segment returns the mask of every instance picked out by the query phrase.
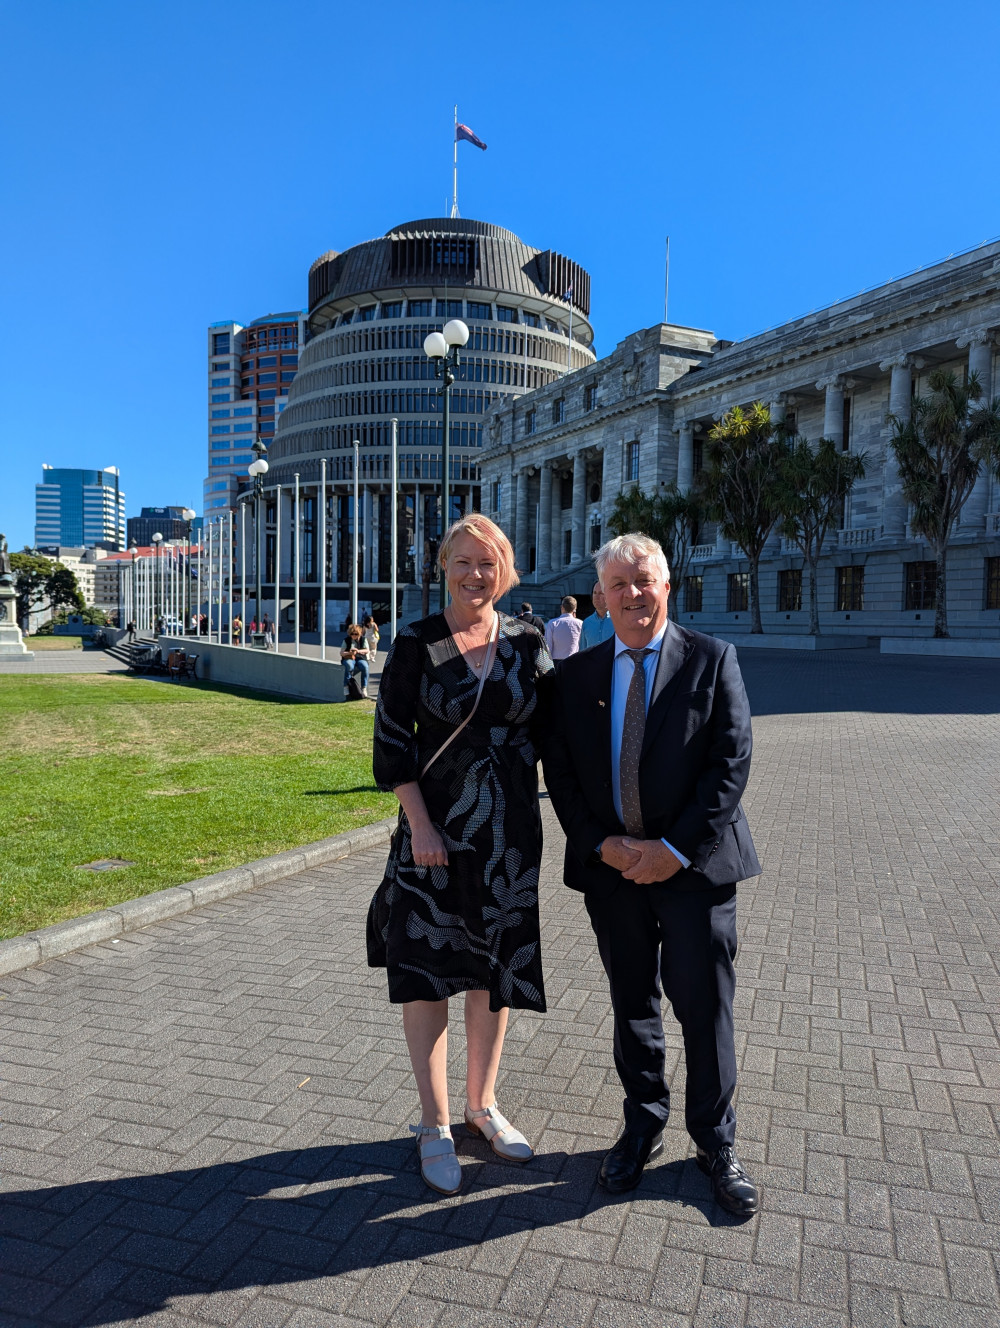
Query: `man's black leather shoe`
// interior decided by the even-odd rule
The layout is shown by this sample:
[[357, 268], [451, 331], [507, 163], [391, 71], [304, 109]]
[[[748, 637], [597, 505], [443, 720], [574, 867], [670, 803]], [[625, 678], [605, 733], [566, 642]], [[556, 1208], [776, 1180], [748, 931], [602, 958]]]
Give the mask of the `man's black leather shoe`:
[[598, 1177], [599, 1183], [609, 1192], [618, 1193], [630, 1190], [637, 1186], [647, 1161], [663, 1151], [662, 1130], [652, 1134], [640, 1134], [627, 1128], [603, 1160]]
[[696, 1161], [701, 1170], [710, 1177], [715, 1200], [731, 1214], [740, 1217], [748, 1217], [757, 1212], [759, 1205], [759, 1195], [757, 1189], [743, 1167], [731, 1146], [725, 1146], [716, 1152], [708, 1153], [699, 1148], [696, 1152]]

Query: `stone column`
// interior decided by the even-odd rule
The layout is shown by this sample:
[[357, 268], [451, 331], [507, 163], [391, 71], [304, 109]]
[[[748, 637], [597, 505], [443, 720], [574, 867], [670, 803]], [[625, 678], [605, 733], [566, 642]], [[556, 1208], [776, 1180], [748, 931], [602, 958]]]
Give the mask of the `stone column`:
[[843, 384], [839, 375], [816, 382], [817, 389], [825, 390], [823, 437], [834, 441], [839, 444], [843, 436]]
[[574, 565], [583, 562], [585, 555], [586, 482], [586, 458], [582, 449], [574, 456], [571, 561]]
[[694, 475], [694, 428], [693, 421], [682, 421], [679, 427], [679, 434], [677, 472], [676, 480], [678, 489], [682, 494], [686, 494], [690, 491]]
[[414, 538], [413, 542], [414, 550], [414, 584], [418, 585], [422, 584], [422, 578], [424, 555], [424, 535], [422, 505], [422, 498], [419, 481], [414, 483]]
[[552, 568], [552, 463], [542, 462], [540, 474], [540, 512], [538, 546], [536, 550], [536, 572], [538, 578], [548, 575]]
[[[993, 337], [989, 329], [979, 329], [956, 341], [960, 349], [968, 348], [968, 367], [970, 375], [976, 373], [982, 393], [978, 405], [990, 401], [993, 396]], [[959, 522], [959, 532], [974, 536], [984, 534], [989, 492], [990, 476], [988, 467], [983, 465], [972, 492], [963, 507]]]
[[514, 542], [516, 566], [520, 575], [526, 575], [529, 561], [530, 525], [527, 494], [528, 490], [528, 468], [523, 466], [517, 471], [516, 484], [516, 508], [514, 516], [515, 537]]
[[565, 564], [562, 525], [562, 473], [566, 462], [553, 462], [552, 497], [551, 551], [551, 566], [553, 571], [559, 571]]
[[[882, 512], [882, 533], [884, 538], [897, 540], [905, 538], [908, 504], [903, 496], [897, 462], [891, 443], [892, 430], [890, 425], [886, 436], [883, 469]], [[903, 422], [908, 422], [911, 415], [913, 358], [905, 353], [880, 362], [879, 367], [882, 372], [890, 371], [889, 414]]]

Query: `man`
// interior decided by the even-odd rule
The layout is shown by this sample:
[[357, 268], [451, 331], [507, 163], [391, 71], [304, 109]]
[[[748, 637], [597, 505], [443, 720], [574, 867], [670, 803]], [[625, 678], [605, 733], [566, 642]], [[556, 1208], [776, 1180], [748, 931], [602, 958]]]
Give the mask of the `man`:
[[592, 600], [595, 612], [583, 620], [579, 648], [581, 652], [614, 635], [614, 627], [608, 614], [606, 601], [598, 581], [594, 586], [592, 592]]
[[614, 1058], [625, 1092], [623, 1134], [602, 1163], [599, 1180], [611, 1192], [636, 1187], [648, 1159], [660, 1152], [670, 1106], [660, 1005], [662, 985], [683, 1031], [687, 1069], [686, 1125], [718, 1202], [733, 1214], [748, 1216], [758, 1210], [758, 1192], [734, 1152], [736, 1065], [733, 1014], [737, 882], [761, 871], [740, 802], [750, 769], [751, 729], [748, 704], [733, 647], [668, 621], [669, 571], [660, 545], [643, 535], [624, 535], [607, 542], [594, 557], [616, 636], [560, 664], [551, 730], [544, 752], [546, 786], [567, 838], [564, 881], [582, 892], [610, 985], [614, 1017]]
[[562, 614], [548, 621], [545, 628], [545, 640], [549, 653], [553, 660], [562, 660], [578, 652], [582, 623], [576, 616], [577, 600], [572, 596], [565, 596], [561, 601]]
[[531, 602], [522, 602], [521, 607], [521, 611], [518, 616], [518, 620], [526, 622], [537, 630], [544, 639], [546, 625], [543, 619], [533, 613]]

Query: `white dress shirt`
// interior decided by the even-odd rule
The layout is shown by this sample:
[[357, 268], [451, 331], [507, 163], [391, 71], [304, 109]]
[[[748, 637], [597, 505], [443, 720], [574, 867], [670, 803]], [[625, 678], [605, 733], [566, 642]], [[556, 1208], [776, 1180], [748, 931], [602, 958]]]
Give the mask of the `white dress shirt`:
[[546, 644], [552, 660], [562, 660], [578, 652], [583, 622], [572, 613], [565, 613], [547, 622], [545, 633]]
[[[625, 652], [631, 649], [615, 635], [615, 654], [612, 673], [611, 704], [612, 791], [615, 809], [619, 819], [623, 821], [620, 788], [620, 761], [627, 697], [634, 669], [633, 661]], [[651, 652], [643, 660], [645, 675], [645, 704], [648, 709], [659, 659], [660, 648], [667, 628], [666, 624], [644, 648]], [[663, 843], [685, 868], [689, 868], [692, 862], [666, 840], [662, 838]]]

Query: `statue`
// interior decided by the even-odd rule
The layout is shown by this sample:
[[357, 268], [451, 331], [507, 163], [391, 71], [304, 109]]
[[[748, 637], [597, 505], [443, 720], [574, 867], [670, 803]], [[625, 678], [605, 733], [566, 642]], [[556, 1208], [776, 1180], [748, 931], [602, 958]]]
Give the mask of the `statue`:
[[13, 584], [13, 576], [10, 558], [8, 551], [8, 543], [5, 535], [0, 534], [0, 584]]

